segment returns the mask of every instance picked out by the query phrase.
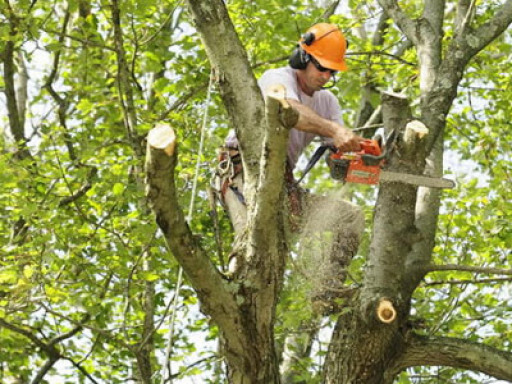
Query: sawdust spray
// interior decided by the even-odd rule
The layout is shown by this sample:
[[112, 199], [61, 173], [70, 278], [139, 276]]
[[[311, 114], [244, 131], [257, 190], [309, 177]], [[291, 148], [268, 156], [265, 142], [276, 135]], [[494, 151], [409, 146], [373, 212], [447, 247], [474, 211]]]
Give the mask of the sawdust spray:
[[346, 188], [340, 188], [325, 196], [309, 196], [302, 218], [301, 232], [298, 239], [296, 257], [293, 263], [297, 276], [297, 283], [302, 284], [313, 303], [324, 308], [319, 311], [324, 311], [332, 307], [333, 302], [343, 294], [343, 283], [346, 278], [348, 265], [357, 251], [364, 228], [364, 216], [361, 209], [344, 198], [346, 194]]

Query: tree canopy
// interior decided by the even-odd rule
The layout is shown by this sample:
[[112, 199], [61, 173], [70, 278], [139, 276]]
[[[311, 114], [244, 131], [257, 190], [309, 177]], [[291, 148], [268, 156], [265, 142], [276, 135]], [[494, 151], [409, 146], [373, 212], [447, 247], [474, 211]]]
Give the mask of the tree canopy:
[[[266, 340], [264, 355], [283, 360], [289, 336], [300, 335], [292, 362], [279, 380], [286, 383], [355, 382], [344, 376], [342, 341], [359, 345], [365, 339], [343, 338], [361, 329], [366, 306], [373, 307], [373, 298], [392, 297], [400, 315], [393, 326], [366, 324], [373, 337], [382, 337], [375, 349], [401, 345], [402, 351], [379, 351], [383, 361], [367, 370], [386, 372], [379, 382], [359, 376], [360, 382], [404, 383], [493, 382], [491, 377], [512, 382], [512, 277], [511, 114], [512, 1], [439, 0], [409, 1], [187, 0], [70, 0], [66, 1], [6, 0], [0, 6], [1, 97], [0, 180], [0, 381], [8, 383], [120, 383], [189, 382], [188, 378], [200, 377], [201, 382], [222, 383], [233, 366], [242, 371], [246, 357], [235, 352], [248, 346], [229, 336], [255, 320], [256, 340]], [[279, 211], [267, 217], [255, 208], [252, 235], [242, 251], [273, 270], [254, 269], [233, 277], [226, 271], [227, 258], [234, 253], [232, 228], [224, 212], [209, 199], [210, 179], [216, 167], [216, 152], [230, 128], [236, 129], [243, 144], [248, 183], [258, 187], [254, 206], [273, 207], [280, 201], [279, 158], [262, 159], [262, 147], [285, 145], [286, 136], [276, 135], [269, 145], [265, 104], [254, 81], [267, 69], [285, 65], [302, 31], [322, 19], [339, 25], [350, 41], [347, 62], [351, 70], [338, 76], [333, 91], [340, 100], [346, 124], [369, 138], [378, 126], [419, 119], [432, 131], [418, 152], [408, 154], [406, 146], [393, 166], [455, 178], [458, 187], [441, 193], [397, 187], [344, 186], [347, 198], [365, 209], [366, 219], [365, 237], [349, 269], [348, 289], [354, 293], [334, 316], [319, 318], [312, 314], [308, 293], [314, 281], [314, 242], [282, 245]], [[164, 183], [172, 183], [171, 192], [156, 210], [150, 174], [145, 167], [148, 131], [162, 123], [172, 126], [177, 138], [171, 166], [160, 162]], [[304, 182], [313, 193], [326, 194], [343, 187], [328, 177], [328, 170], [319, 164]], [[275, 293], [253, 285], [265, 271]], [[395, 112], [384, 101], [387, 94], [400, 95], [401, 104]], [[185, 271], [183, 286], [177, 290], [180, 267]], [[246, 303], [249, 298], [266, 306], [255, 309]]]

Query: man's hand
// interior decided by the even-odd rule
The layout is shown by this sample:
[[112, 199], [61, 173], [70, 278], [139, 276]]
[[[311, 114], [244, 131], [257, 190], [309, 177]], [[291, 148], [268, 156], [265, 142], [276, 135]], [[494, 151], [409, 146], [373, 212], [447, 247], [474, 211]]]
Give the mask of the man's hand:
[[333, 137], [333, 143], [340, 151], [345, 152], [353, 152], [361, 150], [360, 143], [365, 139], [357, 135], [345, 128], [336, 129], [336, 133]]

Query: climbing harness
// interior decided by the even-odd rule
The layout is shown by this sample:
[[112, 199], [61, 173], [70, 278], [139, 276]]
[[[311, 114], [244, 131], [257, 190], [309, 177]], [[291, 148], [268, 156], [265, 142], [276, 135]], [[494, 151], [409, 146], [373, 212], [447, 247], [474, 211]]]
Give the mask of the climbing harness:
[[219, 151], [218, 162], [216, 170], [212, 178], [211, 185], [212, 188], [216, 194], [221, 204], [225, 207], [225, 195], [228, 189], [232, 191], [241, 203], [245, 205], [245, 199], [242, 192], [234, 185], [233, 181], [236, 176], [242, 173], [243, 169], [239, 152], [236, 148], [226, 147], [221, 147]]

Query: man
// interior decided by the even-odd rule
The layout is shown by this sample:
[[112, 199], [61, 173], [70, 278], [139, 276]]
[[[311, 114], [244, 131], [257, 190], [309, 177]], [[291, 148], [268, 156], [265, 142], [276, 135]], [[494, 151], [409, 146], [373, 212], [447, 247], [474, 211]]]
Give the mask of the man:
[[[258, 82], [264, 94], [268, 87], [279, 83], [286, 87], [286, 98], [294, 108], [301, 114], [296, 126], [291, 130], [288, 151], [288, 164], [293, 170], [300, 155], [308, 144], [317, 136], [329, 138], [334, 145], [344, 151], [355, 151], [360, 149], [359, 144], [363, 139], [345, 128], [341, 121], [341, 110], [337, 99], [331, 92], [324, 88], [338, 71], [347, 71], [344, 56], [348, 45], [341, 31], [334, 24], [320, 23], [310, 28], [302, 38], [289, 60], [290, 66], [266, 71]], [[229, 148], [238, 146], [233, 131], [227, 138], [226, 143]]]
[[[315, 137], [319, 136], [343, 151], [356, 151], [360, 149], [360, 143], [363, 139], [343, 126], [341, 116], [341, 110], [338, 100], [331, 92], [324, 88], [326, 84], [333, 80], [337, 71], [344, 71], [348, 70], [344, 58], [347, 46], [347, 42], [343, 34], [335, 24], [321, 23], [313, 26], [302, 37], [297, 47], [289, 58], [290, 66], [266, 71], [258, 82], [263, 93], [272, 85], [281, 84], [286, 88], [286, 97], [289, 102], [300, 114], [298, 122], [290, 131], [287, 158], [287, 168], [288, 178], [295, 167], [299, 157], [306, 147], [312, 142]], [[235, 197], [234, 201], [235, 205], [243, 204], [243, 193], [240, 176], [238, 182], [233, 182], [228, 189], [224, 188], [225, 194]], [[233, 209], [228, 208], [234, 226], [237, 233], [245, 226], [245, 210]], [[231, 156], [237, 162], [236, 150], [239, 145], [233, 130], [226, 139], [226, 146], [231, 152], [227, 153], [225, 157]], [[228, 202], [229, 197], [224, 199]]]
[[[335, 76], [338, 71], [346, 71], [345, 54], [347, 47], [347, 42], [343, 34], [335, 24], [321, 23], [313, 26], [304, 34], [289, 59], [289, 66], [266, 71], [258, 82], [263, 94], [271, 85], [280, 84], [286, 88], [286, 97], [291, 106], [299, 112], [299, 118], [296, 126], [290, 130], [287, 154], [287, 178], [289, 192], [294, 186], [292, 172], [302, 152], [318, 136], [343, 151], [360, 151], [360, 142], [364, 139], [346, 128], [342, 123], [340, 106], [336, 97], [324, 87], [331, 81], [335, 81]], [[229, 177], [225, 178], [223, 193], [223, 199], [236, 233], [240, 235], [245, 227], [246, 213], [243, 197], [243, 179], [236, 149], [238, 145], [236, 137], [232, 131], [226, 139], [226, 151], [220, 168], [226, 171], [230, 165]], [[358, 211], [352, 215], [357, 222], [356, 236], [358, 244], [362, 217]], [[341, 210], [356, 211], [349, 203], [344, 202]], [[345, 255], [342, 263], [344, 268], [351, 257]], [[332, 245], [339, 249], [339, 242], [336, 238]], [[294, 211], [293, 197], [291, 198], [292, 212]], [[337, 281], [343, 276], [336, 276]]]

